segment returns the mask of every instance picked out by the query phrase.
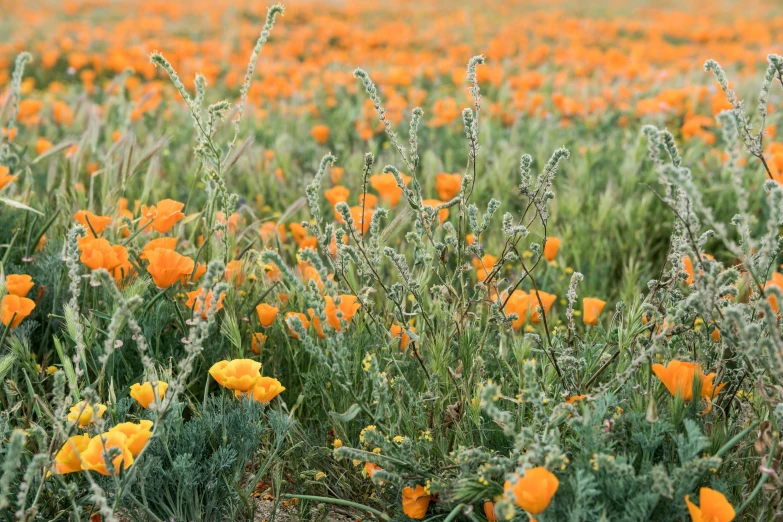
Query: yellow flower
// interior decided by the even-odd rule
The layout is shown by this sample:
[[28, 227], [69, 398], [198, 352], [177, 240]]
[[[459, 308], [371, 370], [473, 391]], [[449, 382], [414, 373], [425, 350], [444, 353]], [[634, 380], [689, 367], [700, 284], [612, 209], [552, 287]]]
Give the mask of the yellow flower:
[[322, 478], [326, 478], [326, 473], [320, 471], [318, 472], [317, 472], [315, 476], [315, 480], [318, 481], [322, 479]]
[[[251, 397], [254, 401], [259, 402], [265, 405], [286, 389], [276, 378], [267, 377], [261, 376], [257, 381], [254, 387], [246, 395]], [[241, 391], [237, 390], [235, 392], [235, 396], [240, 397], [244, 395]]]
[[[136, 400], [142, 407], [147, 408], [154, 402], [153, 384], [149, 382], [131, 384], [130, 392], [130, 396]], [[165, 382], [159, 380], [155, 386], [157, 390], [158, 398], [162, 400], [169, 385]]]
[[260, 378], [261, 363], [250, 359], [236, 359], [230, 361], [224, 360], [215, 364], [210, 368], [209, 373], [220, 385], [230, 389], [242, 392], [247, 392], [253, 389]]
[[149, 420], [142, 420], [137, 424], [129, 422], [119, 424], [110, 429], [108, 433], [118, 432], [124, 434], [127, 438], [125, 446], [135, 458], [143, 450], [152, 435], [152, 431], [153, 422]]
[[111, 461], [113, 465], [115, 474], [119, 473], [121, 469], [126, 469], [132, 465], [134, 458], [130, 450], [127, 446], [128, 438], [125, 434], [118, 431], [110, 431], [99, 435], [91, 439], [85, 451], [81, 453], [84, 469], [98, 472], [104, 475], [109, 475], [109, 471], [106, 464], [106, 458], [108, 458], [111, 449], [115, 448], [120, 451]]
[[735, 518], [736, 514], [734, 509], [722, 493], [705, 487], [700, 489], [700, 506], [694, 505], [690, 500], [688, 494], [684, 497], [693, 522], [730, 522]]
[[54, 472], [58, 474], [65, 474], [80, 471], [82, 470], [80, 455], [87, 447], [91, 439], [90, 436], [86, 435], [75, 435], [69, 438], [63, 445], [56, 455], [55, 460]]
[[70, 408], [67, 418], [69, 422], [78, 422], [79, 427], [84, 427], [94, 422], [103, 416], [107, 408], [105, 405], [101, 404], [90, 405], [84, 401], [81, 401]]

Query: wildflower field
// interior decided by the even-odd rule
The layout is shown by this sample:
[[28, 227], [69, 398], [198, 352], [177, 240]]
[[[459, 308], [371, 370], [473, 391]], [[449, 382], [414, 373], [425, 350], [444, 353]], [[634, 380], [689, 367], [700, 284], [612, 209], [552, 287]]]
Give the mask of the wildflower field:
[[0, 2], [0, 513], [2, 521], [469, 521], [779, 521], [783, 519], [783, 144], [783, 4], [773, 0], [703, 2], [471, 0], [461, 2], [291, 1], [285, 6], [238, 0], [36, 0]]

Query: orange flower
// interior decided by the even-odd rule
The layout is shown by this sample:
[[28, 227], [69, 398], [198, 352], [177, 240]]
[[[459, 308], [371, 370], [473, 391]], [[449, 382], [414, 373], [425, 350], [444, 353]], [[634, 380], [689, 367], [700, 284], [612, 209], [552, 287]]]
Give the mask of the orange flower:
[[42, 137], [38, 137], [36, 141], [36, 147], [35, 145], [37, 155], [41, 155], [48, 151], [48, 150], [52, 148], [53, 144], [48, 140]]
[[54, 474], [65, 474], [75, 472], [82, 471], [82, 467], [80, 454], [86, 450], [91, 439], [88, 434], [71, 436], [63, 445], [55, 456]]
[[483, 509], [488, 522], [497, 522], [497, 517], [495, 513], [495, 507], [493, 502], [489, 501], [485, 501], [483, 504]]
[[333, 166], [330, 170], [330, 176], [332, 184], [336, 185], [339, 184], [345, 172], [343, 167], [337, 167]]
[[275, 223], [270, 221], [265, 223], [261, 225], [259, 229], [259, 233], [264, 243], [269, 243], [276, 235], [280, 235], [280, 240], [284, 242], [286, 241], [286, 237], [285, 226], [282, 224], [278, 225]]
[[356, 302], [357, 300], [356, 296], [343, 294], [338, 297], [340, 301], [338, 305], [331, 296], [324, 296], [325, 306], [324, 311], [329, 323], [336, 331], [340, 331], [341, 319], [338, 315], [338, 311], [342, 314], [342, 319], [349, 323], [362, 305]]
[[606, 301], [595, 298], [583, 298], [583, 319], [585, 324], [590, 325], [598, 325], [598, 317], [606, 304]]
[[[430, 207], [435, 208], [443, 203], [442, 201], [434, 199], [426, 199], [422, 201], [423, 207]], [[443, 208], [438, 211], [439, 222], [441, 223], [447, 219], [449, 215], [449, 211], [447, 208]]]
[[[398, 187], [397, 183], [393, 174], [389, 173], [370, 175], [370, 184], [380, 195], [381, 199], [388, 203], [392, 207], [396, 206], [403, 193], [402, 189]], [[410, 182], [411, 178], [401, 173], [401, 177], [406, 185]]]
[[104, 404], [89, 404], [85, 401], [81, 401], [70, 408], [67, 416], [68, 422], [77, 423], [79, 427], [83, 427], [87, 426], [103, 416], [107, 408]]
[[169, 386], [168, 383], [161, 381], [157, 381], [157, 383], [154, 387], [151, 382], [135, 383], [131, 385], [129, 395], [133, 398], [144, 408], [148, 408], [154, 402], [155, 398], [154, 388], [156, 389], [159, 400], [162, 400]]
[[87, 231], [88, 236], [93, 236], [100, 235], [112, 221], [112, 218], [108, 216], [99, 216], [87, 210], [80, 210], [73, 216]]
[[311, 131], [311, 135], [319, 145], [324, 145], [328, 140], [330, 134], [330, 130], [328, 126], [323, 124], [319, 124], [312, 127]]
[[142, 218], [140, 222], [140, 227], [144, 228], [151, 220], [153, 229], [160, 233], [167, 233], [177, 222], [186, 216], [180, 211], [184, 208], [184, 204], [171, 199], [165, 199], [152, 206], [148, 207], [142, 204]]
[[35, 307], [35, 302], [30, 299], [11, 294], [6, 294], [0, 302], [0, 312], [2, 315], [2, 323], [12, 329], [17, 328], [22, 321], [29, 315]]
[[244, 396], [251, 397], [255, 401], [265, 405], [286, 389], [277, 379], [263, 376], [258, 379], [253, 389], [245, 394], [238, 390], [234, 392], [237, 398]]
[[366, 462], [363, 469], [363, 474], [367, 476], [372, 480], [373, 475], [378, 471], [383, 469], [375, 463], [370, 462]]
[[237, 286], [241, 285], [245, 278], [243, 271], [243, 260], [232, 260], [226, 264], [225, 271], [225, 280], [236, 285]]
[[665, 368], [662, 364], [652, 364], [652, 371], [660, 379], [672, 396], [680, 396], [686, 401], [692, 401], [693, 382], [695, 377], [701, 380], [701, 389], [700, 394], [709, 404], [705, 414], [710, 411], [712, 399], [718, 394], [727, 383], [721, 383], [716, 387], [713, 383], [716, 373], [712, 373], [705, 375], [700, 364], [691, 362], [684, 362], [672, 359]]
[[350, 194], [350, 190], [343, 186], [338, 185], [324, 191], [324, 194], [326, 198], [333, 207], [340, 202], [347, 202], [348, 198]]
[[147, 269], [157, 287], [162, 289], [170, 287], [184, 276], [190, 276], [194, 269], [194, 262], [191, 258], [182, 255], [173, 250], [158, 247], [152, 250], [147, 251], [147, 258], [149, 265]]
[[546, 243], [544, 247], [544, 256], [547, 261], [552, 262], [557, 255], [559, 248], [561, 244], [561, 239], [554, 237], [546, 237]]
[[457, 196], [461, 188], [462, 180], [461, 174], [438, 173], [436, 176], [436, 190], [441, 200], [447, 201]]
[[426, 490], [423, 485], [418, 485], [413, 488], [408, 486], [402, 489], [402, 505], [404, 513], [409, 517], [413, 519], [421, 519], [425, 517], [431, 499], [431, 495], [427, 494]]
[[132, 465], [134, 460], [133, 455], [127, 446], [128, 440], [126, 435], [118, 431], [110, 431], [99, 435], [91, 439], [86, 449], [81, 454], [84, 469], [98, 472], [104, 475], [110, 475], [106, 464], [106, 460], [110, 455], [110, 450], [114, 448], [119, 449], [119, 454], [111, 460], [115, 474], [119, 473], [121, 469], [126, 469]]
[[[777, 272], [773, 272], [770, 280], [765, 285], [765, 289], [773, 286], [777, 288], [783, 294], [783, 274]], [[779, 305], [778, 300], [776, 295], [770, 292], [767, 297], [768, 302], [775, 313], [779, 313]]]
[[476, 258], [472, 259], [472, 262], [477, 272], [477, 277], [478, 281], [484, 281], [488, 276], [497, 261], [497, 257], [489, 254], [485, 254], [480, 260]]
[[259, 320], [259, 321], [264, 328], [268, 328], [273, 324], [276, 317], [279, 311], [280, 310], [276, 307], [264, 303], [257, 305], [256, 310]]
[[[390, 332], [393, 338], [400, 339], [400, 351], [405, 351], [410, 341], [410, 336], [406, 333], [406, 329], [402, 326], [397, 324], [393, 324], [390, 328]], [[415, 333], [416, 329], [410, 325], [407, 329]]]
[[250, 359], [235, 359], [230, 361], [224, 360], [214, 364], [209, 371], [210, 375], [222, 386], [236, 391], [245, 392], [252, 390], [260, 378], [261, 363]]
[[309, 307], [307, 311], [313, 326], [319, 338], [323, 339], [326, 337], [322, 327], [321, 321], [319, 317], [315, 314], [315, 310]]
[[[538, 298], [533, 294], [528, 294], [524, 291], [518, 289], [513, 292], [506, 305], [507, 316], [512, 312], [517, 314], [518, 318], [512, 324], [513, 329], [518, 330], [528, 319], [533, 323], [539, 323], [541, 320], [536, 308], [540, 306]], [[544, 314], [547, 314], [556, 300], [556, 296], [542, 291], [538, 291], [544, 310]]]
[[522, 477], [517, 476], [515, 481], [507, 481], [504, 487], [506, 495], [512, 498], [515, 504], [529, 513], [535, 515], [542, 513], [548, 506], [559, 486], [559, 482], [556, 476], [544, 467], [539, 466], [526, 470]]
[[73, 121], [73, 112], [71, 108], [64, 102], [58, 100], [53, 103], [52, 108], [52, 115], [54, 120], [56, 124], [60, 125], [67, 126], [71, 125]]
[[128, 253], [126, 248], [120, 245], [111, 245], [105, 238], [95, 238], [88, 235], [78, 240], [78, 246], [82, 253], [79, 260], [92, 270], [96, 270], [102, 268], [111, 271], [127, 261], [128, 257]]
[[0, 189], [4, 188], [8, 184], [18, 179], [17, 176], [13, 176], [9, 174], [10, 171], [8, 167], [0, 164]]
[[108, 433], [123, 433], [127, 438], [125, 445], [126, 449], [131, 453], [133, 457], [137, 457], [146, 445], [152, 435], [152, 430], [153, 422], [149, 420], [141, 420], [138, 424], [129, 422], [121, 423], [116, 425], [109, 430]]
[[588, 396], [586, 395], [574, 395], [569, 398], [566, 402], [569, 404], [573, 404], [586, 398]]
[[175, 250], [178, 242], [178, 238], [174, 237], [162, 237], [160, 238], [154, 239], [146, 243], [141, 252], [139, 256], [141, 260], [147, 260], [147, 255], [148, 251], [154, 250], [157, 248], [161, 248], [171, 250]]
[[206, 264], [202, 263], [198, 263], [197, 265], [194, 265], [194, 269], [187, 273], [183, 275], [180, 279], [181, 284], [186, 285], [195, 283], [205, 274], [207, 269]]
[[[295, 312], [288, 312], [285, 317], [286, 323], [287, 324], [289, 318], [295, 316], [299, 318], [305, 330], [309, 329], [310, 323], [305, 315], [306, 314]], [[294, 339], [299, 339], [299, 335], [295, 331], [289, 327], [289, 331]]]
[[30, 275], [22, 274], [11, 274], [6, 276], [5, 286], [9, 294], [15, 295], [21, 297], [25, 297], [34, 285], [34, 283]]
[[731, 522], [736, 516], [735, 510], [722, 493], [709, 488], [704, 487], [700, 489], [699, 495], [700, 506], [697, 506], [692, 503], [688, 495], [685, 496], [685, 501], [693, 522]]
[[252, 334], [251, 345], [251, 349], [252, 353], [256, 355], [260, 355], [261, 351], [261, 347], [266, 343], [267, 337], [264, 333], [260, 332], [256, 332]]
[[[682, 260], [683, 264], [683, 268], [688, 275], [686, 282], [687, 285], [692, 285], [694, 281], [694, 272], [692, 260], [689, 256], [683, 256]], [[705, 262], [709, 260], [714, 260], [714, 256], [705, 253], [701, 255], [702, 261]]]
[[307, 240], [308, 236], [308, 232], [305, 227], [298, 223], [292, 223], [288, 226], [293, 236], [294, 240], [299, 247], [299, 248], [303, 248], [303, 243]]
[[[203, 296], [203, 288], [198, 288], [197, 290], [186, 293], [188, 297], [186, 303], [186, 307], [194, 313], [197, 313], [201, 312], [202, 319], [206, 320], [207, 316], [213, 305], [215, 300], [212, 291], [209, 292], [205, 300], [205, 305], [203, 311], [201, 301], [199, 297]], [[224, 292], [219, 295], [216, 306], [216, 311], [223, 309], [223, 299], [226, 297]]]

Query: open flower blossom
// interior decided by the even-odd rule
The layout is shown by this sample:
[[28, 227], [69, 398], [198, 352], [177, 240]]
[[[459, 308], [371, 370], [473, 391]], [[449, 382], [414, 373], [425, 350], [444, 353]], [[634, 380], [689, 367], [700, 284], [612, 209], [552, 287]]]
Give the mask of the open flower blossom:
[[523, 476], [507, 481], [504, 486], [505, 494], [511, 498], [515, 504], [529, 513], [535, 515], [542, 513], [549, 505], [551, 500], [560, 485], [556, 476], [544, 467], [538, 466], [525, 471]]
[[35, 302], [28, 298], [10, 294], [6, 294], [0, 302], [0, 316], [2, 323], [12, 329], [17, 328], [20, 324], [32, 311], [35, 307]]
[[438, 173], [436, 176], [436, 190], [440, 199], [444, 201], [449, 201], [458, 195], [462, 184], [462, 175], [458, 173], [451, 174], [447, 173]]
[[[350, 323], [354, 316], [361, 306], [357, 301], [356, 296], [343, 294], [345, 295], [338, 296], [339, 304], [336, 305], [335, 298], [328, 296], [324, 296], [325, 304], [324, 311], [329, 323], [336, 331], [340, 331], [341, 327], [341, 319]], [[338, 311], [342, 313], [342, 318], [338, 317]]]
[[202, 297], [204, 293], [203, 288], [197, 288], [199, 289], [185, 293], [188, 297], [185, 306], [195, 314], [201, 313], [202, 319], [206, 320], [209, 312], [213, 306], [216, 306], [216, 311], [223, 309], [223, 301], [225, 297], [225, 292], [222, 292], [217, 300], [217, 304], [212, 291], [209, 292], [204, 300], [204, 305], [202, 311]]
[[232, 260], [226, 264], [225, 269], [225, 280], [237, 286], [241, 285], [245, 278], [244, 269], [244, 264], [242, 260]]
[[251, 349], [252, 353], [256, 355], [260, 355], [261, 351], [261, 347], [266, 343], [267, 337], [263, 332], [256, 332], [252, 334], [251, 343]]
[[[390, 333], [392, 337], [396, 339], [400, 339], [400, 351], [406, 350], [408, 345], [410, 341], [410, 336], [406, 332], [406, 328], [398, 324], [392, 324], [390, 328]], [[416, 329], [412, 326], [408, 326], [407, 329], [415, 333]]]
[[488, 254], [486, 254], [480, 258], [473, 258], [472, 261], [473, 265], [475, 268], [478, 281], [485, 281], [497, 261], [498, 257]]
[[149, 265], [147, 269], [157, 287], [162, 289], [170, 287], [178, 281], [184, 276], [190, 276], [194, 268], [194, 262], [191, 258], [182, 255], [173, 250], [158, 247], [147, 252], [147, 258]]
[[91, 439], [89, 435], [84, 434], [71, 436], [63, 445], [54, 458], [54, 473], [59, 474], [65, 474], [82, 471], [82, 466], [80, 454], [85, 451]]
[[10, 171], [8, 167], [0, 164], [0, 190], [9, 184], [18, 179], [17, 176], [10, 175]]
[[270, 305], [265, 303], [262, 303], [256, 306], [256, 310], [259, 320], [260, 324], [265, 328], [270, 327], [273, 323], [279, 312], [279, 308]]
[[127, 422], [118, 424], [111, 428], [108, 433], [118, 432], [123, 434], [127, 437], [125, 445], [125, 448], [130, 451], [134, 458], [138, 456], [146, 445], [152, 435], [153, 422], [149, 420], [142, 420], [138, 423]]
[[78, 240], [78, 246], [81, 252], [80, 261], [92, 270], [105, 269], [110, 272], [122, 265], [128, 260], [128, 253], [126, 247], [119, 245], [113, 245], [107, 240], [103, 238], [95, 238], [88, 235]]
[[710, 411], [712, 399], [718, 394], [727, 383], [722, 383], [716, 386], [712, 383], [717, 374], [713, 373], [705, 375], [700, 364], [692, 362], [687, 362], [672, 360], [665, 366], [656, 363], [652, 365], [653, 372], [662, 382], [672, 396], [679, 396], [688, 402], [692, 400], [694, 379], [700, 379], [701, 383], [700, 395], [707, 401], [708, 407], [704, 414]]
[[251, 398], [255, 401], [265, 405], [267, 404], [286, 389], [277, 379], [271, 377], [261, 376], [256, 382], [255, 386], [248, 392], [244, 393], [238, 390], [235, 391], [235, 396], [238, 397], [246, 396]]
[[81, 401], [70, 408], [67, 418], [69, 422], [76, 422], [81, 427], [87, 426], [103, 416], [107, 408], [104, 404], [89, 404], [84, 401]]
[[153, 390], [157, 388], [158, 399], [162, 400], [168, 388], [168, 383], [162, 381], [158, 381], [154, 386], [151, 382], [135, 383], [131, 385], [129, 395], [133, 398], [144, 408], [148, 408], [154, 401], [155, 394]]
[[328, 140], [330, 133], [330, 129], [327, 125], [323, 124], [316, 124], [311, 129], [311, 136], [313, 137], [317, 144], [322, 145], [326, 144]]
[[402, 505], [404, 513], [409, 517], [413, 519], [423, 519], [426, 515], [427, 510], [432, 498], [427, 492], [424, 486], [417, 485], [413, 488], [406, 486], [402, 491]]
[[[771, 287], [775, 287], [779, 292], [783, 293], [783, 273], [777, 272], [772, 272], [770, 281], [767, 281], [765, 285], [765, 290]], [[767, 292], [767, 300], [770, 306], [775, 313], [779, 313], [779, 304], [777, 296], [772, 292]]]
[[[683, 256], [682, 260], [683, 264], [683, 268], [688, 275], [686, 282], [687, 285], [692, 285], [694, 281], [694, 271], [693, 262], [689, 256]], [[715, 259], [713, 256], [705, 253], [701, 253], [701, 258], [704, 263]]]
[[96, 237], [96, 235], [100, 235], [111, 223], [112, 219], [110, 216], [103, 216], [97, 215], [87, 210], [80, 210], [72, 217], [77, 221], [87, 230], [88, 236]]
[[[303, 327], [305, 331], [309, 329], [310, 323], [305, 314], [297, 312], [288, 312], [285, 316], [285, 321], [287, 325], [289, 317], [297, 317], [302, 323]], [[294, 339], [299, 339], [299, 335], [289, 326], [289, 331], [291, 335]]]
[[699, 494], [699, 506], [694, 505], [687, 494], [684, 498], [693, 522], [730, 522], [735, 518], [736, 513], [733, 507], [721, 492], [705, 487], [701, 487]]
[[544, 256], [547, 261], [551, 262], [555, 260], [561, 244], [561, 239], [556, 237], [550, 237], [552, 236], [546, 238], [546, 242], [544, 246]]
[[138, 257], [143, 260], [148, 260], [147, 253], [150, 251], [160, 248], [171, 250], [175, 250], [178, 242], [178, 238], [174, 237], [160, 237], [152, 240], [146, 243]]
[[5, 279], [5, 286], [8, 293], [14, 295], [21, 297], [25, 297], [33, 287], [34, 283], [30, 275], [22, 274], [8, 274]]
[[132, 465], [134, 460], [133, 454], [128, 447], [128, 436], [119, 431], [108, 431], [92, 438], [86, 448], [81, 454], [84, 469], [94, 471], [107, 476], [110, 474], [107, 464], [112, 449], [116, 448], [119, 452], [115, 457], [111, 459], [115, 474], [119, 474], [122, 469], [126, 469]]
[[[403, 190], [399, 187], [393, 174], [389, 173], [383, 173], [381, 174], [375, 174], [369, 177], [370, 184], [378, 193], [381, 199], [393, 207], [396, 206], [403, 194]], [[406, 185], [411, 182], [411, 178], [401, 173], [400, 175]]]
[[[421, 202], [423, 207], [431, 207], [434, 209], [445, 202], [435, 199], [425, 199]], [[443, 223], [448, 218], [449, 214], [449, 208], [441, 208], [438, 212], [439, 223]]]
[[242, 392], [247, 392], [253, 389], [261, 377], [260, 375], [261, 363], [250, 359], [236, 359], [232, 360], [223, 360], [213, 365], [209, 371], [210, 375], [222, 386], [229, 389]]
[[586, 325], [598, 325], [598, 317], [605, 306], [607, 302], [600, 299], [594, 298], [583, 298], [583, 320]]
[[556, 300], [556, 296], [542, 291], [538, 291], [538, 296], [540, 296], [540, 304], [537, 295], [527, 293], [523, 290], [517, 289], [511, 295], [505, 307], [506, 314], [516, 313], [518, 317], [512, 324], [513, 329], [517, 330], [521, 328], [529, 318], [530, 322], [538, 324], [541, 320], [537, 309], [542, 303], [545, 316], [549, 311]]
[[142, 218], [138, 227], [144, 229], [151, 221], [151, 227], [158, 232], [162, 234], [167, 233], [177, 222], [186, 216], [180, 211], [184, 208], [184, 204], [171, 199], [163, 199], [155, 205], [148, 207], [143, 204], [141, 212]]
[[324, 195], [329, 202], [333, 208], [340, 202], [347, 202], [350, 194], [350, 190], [345, 187], [340, 185], [337, 185], [329, 189], [325, 190]]

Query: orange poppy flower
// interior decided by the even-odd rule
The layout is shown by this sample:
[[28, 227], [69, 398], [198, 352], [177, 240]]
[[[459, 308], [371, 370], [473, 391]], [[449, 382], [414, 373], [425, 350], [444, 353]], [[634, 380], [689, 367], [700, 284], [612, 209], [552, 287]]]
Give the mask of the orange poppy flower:
[[101, 234], [111, 222], [112, 218], [108, 216], [99, 216], [87, 210], [80, 210], [72, 217], [75, 219], [87, 230], [87, 234], [94, 237]]
[[[435, 208], [443, 203], [442, 201], [434, 199], [426, 199], [421, 201], [424, 207], [430, 206], [429, 207]], [[449, 214], [449, 209], [443, 208], [438, 211], [439, 222], [442, 223], [448, 218]]]
[[332, 184], [335, 185], [339, 184], [345, 172], [343, 167], [339, 167], [333, 166], [330, 170], [330, 176]]
[[232, 260], [226, 264], [225, 271], [225, 280], [237, 286], [241, 285], [245, 278], [243, 270], [243, 260]]
[[495, 506], [493, 502], [489, 501], [485, 501], [483, 504], [483, 509], [488, 522], [497, 522], [497, 517], [495, 511]]
[[326, 337], [322, 327], [321, 321], [319, 317], [315, 314], [315, 310], [309, 307], [307, 311], [309, 316], [313, 327], [317, 334], [320, 339], [324, 339]]
[[436, 176], [436, 190], [440, 199], [446, 201], [450, 200], [458, 195], [462, 184], [462, 175], [457, 173], [453, 174], [445, 173], [438, 173]]
[[561, 239], [554, 237], [546, 237], [546, 243], [544, 247], [544, 256], [547, 261], [551, 262], [555, 260], [561, 244]]
[[154, 389], [157, 389], [159, 399], [162, 400], [169, 386], [168, 383], [162, 381], [158, 381], [154, 388], [151, 382], [135, 383], [131, 385], [129, 395], [137, 401], [143, 408], [147, 409], [155, 400], [155, 396]]
[[512, 499], [515, 504], [529, 513], [535, 515], [542, 513], [548, 506], [559, 486], [559, 482], [556, 476], [544, 467], [540, 466], [526, 470], [522, 477], [516, 476], [516, 480], [507, 481], [504, 486], [505, 494]]
[[[687, 285], [692, 285], [694, 281], [694, 270], [692, 261], [689, 256], [683, 256], [682, 260], [683, 264], [683, 268], [688, 275], [686, 282]], [[714, 260], [714, 256], [704, 253], [701, 256], [703, 261]]]
[[41, 155], [48, 151], [48, 150], [52, 148], [53, 144], [48, 140], [42, 137], [38, 137], [36, 141], [36, 147], [35, 145], [37, 155]]
[[327, 200], [332, 205], [333, 209], [335, 205], [340, 202], [347, 202], [348, 198], [350, 194], [350, 190], [343, 186], [338, 185], [324, 191], [324, 195]]
[[33, 287], [34, 283], [30, 275], [22, 274], [11, 274], [6, 276], [5, 285], [8, 293], [14, 295], [21, 297], [25, 297]]
[[139, 423], [126, 422], [118, 424], [111, 428], [107, 433], [122, 433], [127, 437], [125, 446], [134, 458], [138, 456], [147, 444], [152, 435], [152, 430], [153, 422], [149, 420], [140, 420]]
[[312, 127], [311, 131], [311, 135], [319, 145], [324, 145], [328, 140], [330, 134], [330, 130], [328, 126], [323, 124], [319, 124]]
[[[370, 184], [379, 194], [382, 200], [383, 200], [393, 207], [398, 203], [403, 194], [402, 189], [398, 187], [397, 183], [393, 174], [389, 173], [383, 173], [381, 174], [375, 174], [369, 177]], [[401, 173], [401, 176], [406, 185], [410, 182], [411, 178]]]
[[372, 480], [373, 476], [377, 471], [382, 470], [380, 466], [374, 463], [370, 462], [366, 462], [363, 469], [363, 474], [368, 477]]
[[177, 222], [186, 216], [180, 211], [184, 208], [184, 204], [171, 199], [164, 199], [157, 203], [157, 205], [151, 206], [142, 205], [142, 218], [139, 225], [142, 229], [151, 221], [152, 228], [158, 232], [163, 234], [168, 232]]
[[78, 246], [82, 253], [80, 257], [81, 261], [92, 270], [96, 270], [102, 268], [111, 271], [120, 265], [128, 259], [127, 249], [120, 245], [111, 245], [105, 238], [95, 238], [89, 235], [78, 240]]
[[255, 401], [265, 405], [267, 404], [286, 389], [277, 379], [269, 377], [262, 376], [257, 381], [254, 387], [245, 394], [238, 390], [234, 392], [237, 398], [245, 396], [250, 397]]
[[[779, 291], [783, 293], [783, 275], [779, 272], [773, 272], [771, 276], [771, 280], [765, 283], [765, 289], [775, 286]], [[776, 295], [769, 291], [767, 298], [768, 303], [775, 313], [779, 313], [779, 305], [778, 300]]]
[[162, 289], [168, 288], [177, 282], [184, 276], [190, 276], [194, 269], [194, 262], [191, 258], [182, 255], [173, 250], [162, 248], [157, 248], [147, 251], [147, 260], [149, 263], [147, 269], [157, 287]]
[[569, 397], [569, 398], [566, 402], [569, 404], [573, 404], [586, 398], [588, 396], [586, 395], [576, 395]]
[[157, 248], [161, 248], [171, 250], [175, 250], [178, 242], [178, 238], [174, 237], [160, 237], [152, 240], [146, 243], [141, 252], [139, 256], [141, 260], [147, 260], [147, 253]]
[[[540, 306], [538, 298], [533, 294], [528, 294], [524, 291], [518, 289], [513, 292], [506, 305], [506, 311], [508, 316], [511, 312], [516, 313], [518, 317], [512, 324], [513, 329], [517, 330], [522, 327], [529, 317], [530, 322], [535, 323], [539, 323], [541, 319], [536, 309]], [[556, 296], [542, 291], [538, 291], [544, 310], [544, 314], [547, 314], [556, 300]]]
[[106, 405], [100, 404], [90, 404], [85, 401], [80, 401], [80, 402], [71, 407], [67, 416], [67, 420], [72, 423], [77, 423], [79, 427], [85, 427], [95, 422], [96, 420], [101, 418], [107, 409]]
[[338, 310], [342, 315], [342, 319], [349, 323], [361, 306], [357, 301], [356, 296], [343, 294], [339, 296], [340, 303], [336, 305], [334, 298], [325, 295], [324, 299], [326, 304], [324, 309], [327, 319], [330, 324], [336, 331], [340, 331], [341, 320], [338, 316]]
[[722, 493], [709, 488], [703, 487], [699, 493], [699, 506], [694, 505], [690, 500], [689, 495], [685, 495], [685, 501], [693, 522], [730, 522], [735, 518], [736, 514], [735, 510]]
[[187, 273], [182, 275], [180, 279], [181, 284], [186, 285], [195, 283], [205, 274], [207, 269], [206, 264], [202, 263], [197, 263], [199, 264], [195, 265], [193, 270]]
[[583, 320], [586, 325], [598, 325], [598, 317], [606, 304], [606, 301], [595, 298], [583, 298]]
[[0, 302], [0, 312], [3, 324], [13, 329], [17, 328], [22, 321], [29, 315], [35, 307], [35, 302], [30, 299], [11, 294], [6, 294]]
[[[208, 293], [204, 303], [206, 304], [202, 312], [202, 305], [199, 297], [203, 296], [203, 288], [197, 288], [199, 289], [187, 293], [188, 298], [186, 302], [186, 307], [194, 313], [198, 313], [201, 312], [202, 319], [206, 320], [207, 316], [213, 305], [214, 301], [214, 297], [212, 291]], [[216, 309], [220, 311], [223, 307], [223, 301], [225, 297], [225, 292], [222, 292], [217, 300]]]
[[18, 179], [17, 176], [10, 175], [10, 171], [8, 167], [0, 164], [0, 189], [4, 188], [8, 184]]
[[[305, 315], [306, 314], [295, 312], [288, 312], [285, 317], [286, 323], [287, 324], [289, 318], [295, 316], [299, 318], [305, 330], [309, 329], [310, 323]], [[295, 331], [289, 327], [289, 331], [291, 335], [294, 339], [299, 339], [299, 335]]]
[[427, 492], [423, 485], [416, 485], [414, 489], [407, 485], [402, 491], [402, 505], [404, 513], [409, 517], [413, 519], [423, 519], [425, 516], [432, 497]]
[[260, 375], [261, 363], [250, 359], [235, 359], [230, 361], [224, 360], [214, 364], [209, 371], [210, 375], [222, 386], [229, 389], [242, 392], [246, 392], [252, 389], [261, 377]]
[[256, 332], [252, 334], [251, 345], [251, 349], [252, 353], [256, 355], [260, 355], [261, 351], [261, 347], [266, 343], [267, 337], [264, 333], [260, 332]]
[[282, 224], [278, 225], [275, 223], [270, 221], [265, 223], [260, 226], [259, 231], [261, 238], [264, 243], [268, 243], [277, 235], [279, 235], [281, 241], [284, 242], [286, 241], [286, 237], [285, 226]]
[[472, 259], [472, 262], [475, 268], [478, 281], [484, 281], [492, 270], [498, 258], [495, 256], [489, 254], [485, 254], [480, 260], [477, 258]]
[[118, 431], [110, 431], [94, 437], [89, 442], [87, 447], [81, 454], [84, 469], [94, 471], [104, 475], [109, 475], [109, 471], [106, 464], [106, 460], [112, 452], [108, 451], [114, 448], [118, 449], [120, 453], [111, 460], [115, 474], [119, 474], [122, 469], [126, 469], [132, 465], [134, 460], [133, 455], [127, 446], [128, 438], [125, 434]]
[[265, 303], [257, 305], [256, 310], [259, 320], [259, 321], [264, 328], [268, 328], [273, 324], [276, 317], [279, 311], [278, 308]]
[[[408, 345], [410, 341], [410, 336], [406, 333], [406, 329], [402, 326], [397, 324], [393, 324], [390, 328], [390, 332], [393, 338], [400, 339], [400, 351], [406, 350]], [[407, 329], [415, 333], [416, 329], [410, 325]]]
[[54, 474], [66, 474], [74, 472], [82, 471], [82, 467], [80, 454], [85, 451], [91, 439], [90, 435], [84, 434], [71, 436], [63, 445], [55, 456]]
[[710, 412], [712, 399], [718, 394], [727, 383], [722, 383], [715, 387], [713, 381], [716, 376], [715, 372], [704, 375], [701, 365], [697, 363], [672, 360], [665, 366], [656, 363], [652, 365], [653, 373], [660, 379], [672, 396], [680, 396], [686, 401], [691, 401], [694, 377], [701, 380], [701, 389], [700, 394], [708, 403], [708, 408], [704, 413]]

